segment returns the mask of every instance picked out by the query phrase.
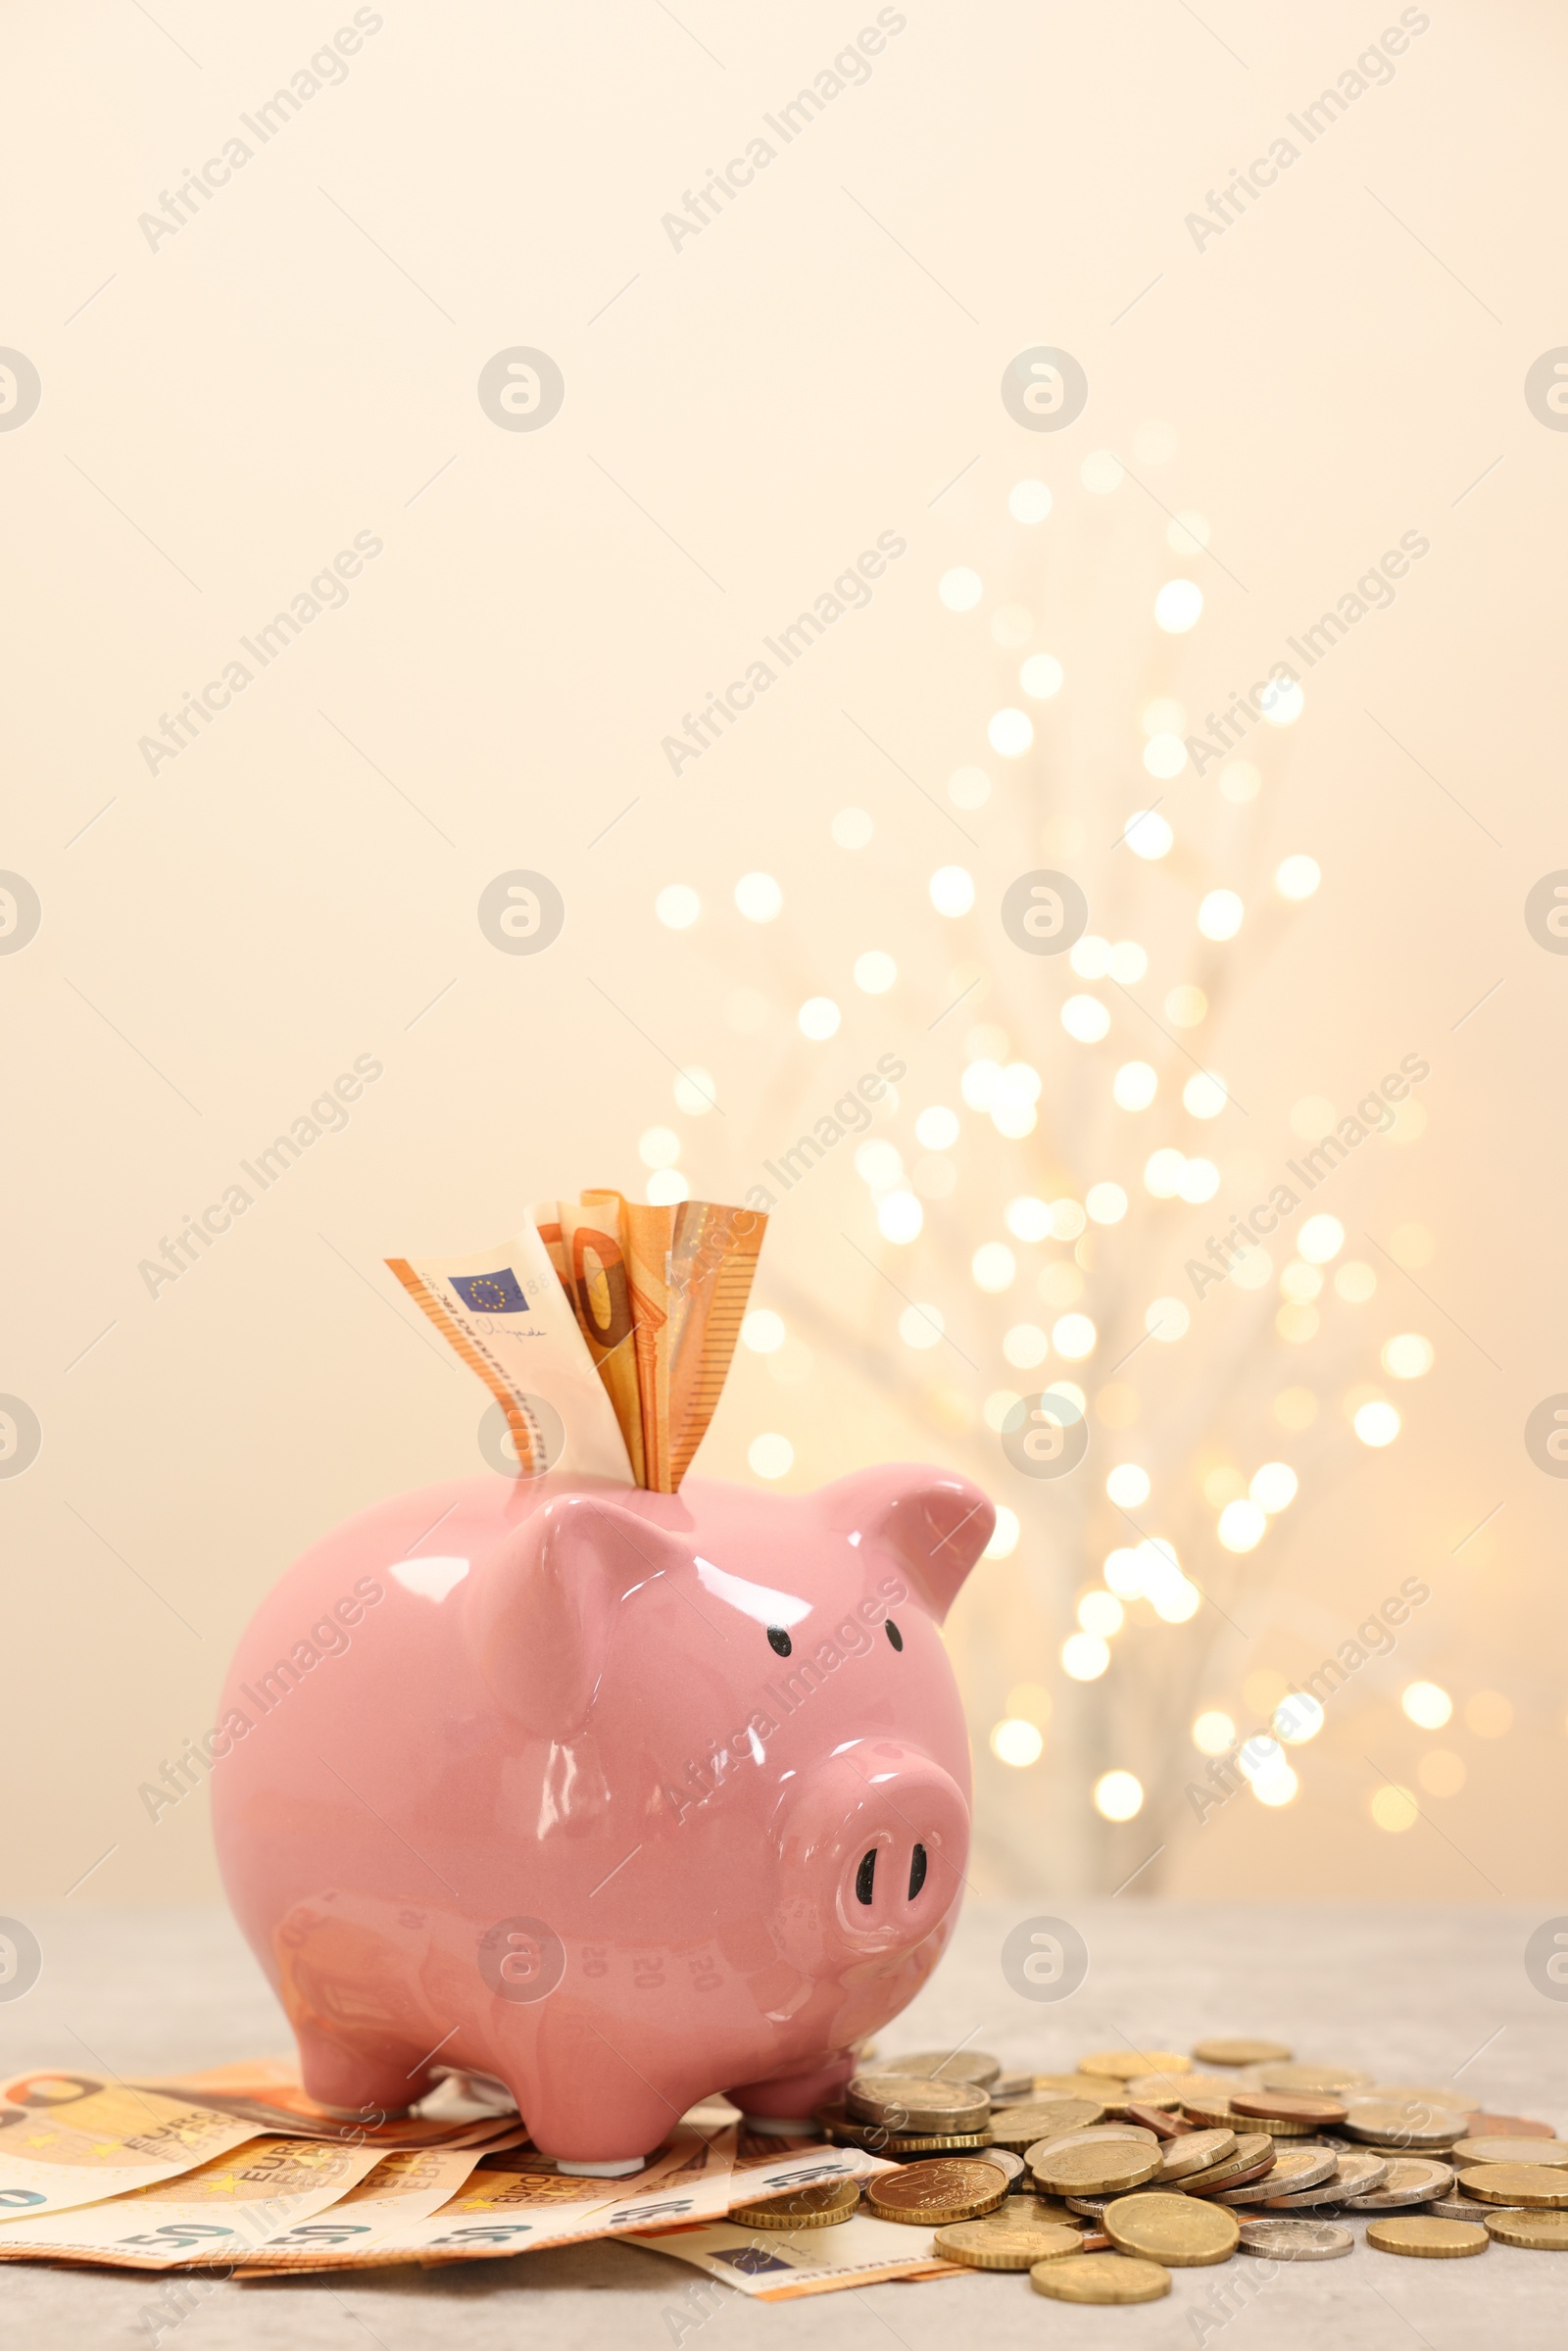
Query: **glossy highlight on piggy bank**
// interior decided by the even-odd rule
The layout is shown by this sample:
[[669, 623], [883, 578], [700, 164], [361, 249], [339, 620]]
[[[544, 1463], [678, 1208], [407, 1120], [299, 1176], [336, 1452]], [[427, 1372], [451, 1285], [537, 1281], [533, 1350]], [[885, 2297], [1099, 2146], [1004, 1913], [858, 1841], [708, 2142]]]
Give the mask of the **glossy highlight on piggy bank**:
[[690, 1477], [673, 1495], [582, 1479], [451, 1481], [372, 1506], [314, 1544], [268, 1595], [241, 1641], [225, 1688], [213, 1797], [219, 1858], [231, 1904], [293, 2023], [309, 2094], [342, 2113], [403, 2110], [452, 2066], [501, 2081], [540, 2149], [576, 2168], [630, 2169], [700, 2097], [722, 2090], [766, 2127], [804, 2120], [850, 2076], [855, 2046], [900, 2011], [929, 1976], [954, 1927], [967, 1858], [970, 1797], [967, 1734], [938, 1625], [993, 1531], [991, 1502], [956, 1474], [895, 1465], [789, 1498]]

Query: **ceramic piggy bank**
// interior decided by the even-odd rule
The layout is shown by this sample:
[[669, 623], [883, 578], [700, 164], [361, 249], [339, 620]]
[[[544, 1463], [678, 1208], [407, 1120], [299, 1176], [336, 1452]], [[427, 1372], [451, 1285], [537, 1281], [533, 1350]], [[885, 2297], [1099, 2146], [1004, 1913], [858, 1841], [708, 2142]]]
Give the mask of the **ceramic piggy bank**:
[[956, 1474], [884, 1466], [796, 1498], [689, 1478], [674, 1495], [581, 1480], [459, 1481], [405, 1494], [354, 1517], [306, 1552], [265, 1600], [238, 1646], [213, 1741], [215, 1832], [229, 1900], [293, 2022], [308, 2092], [340, 2112], [401, 2111], [455, 2066], [503, 2082], [539, 2148], [577, 2170], [634, 2169], [693, 2102], [717, 2090], [776, 2131], [840, 2091], [857, 2043], [900, 2011], [931, 1973], [955, 1923], [967, 1854], [970, 1793], [966, 1730], [938, 1624], [993, 1531], [992, 1504]]

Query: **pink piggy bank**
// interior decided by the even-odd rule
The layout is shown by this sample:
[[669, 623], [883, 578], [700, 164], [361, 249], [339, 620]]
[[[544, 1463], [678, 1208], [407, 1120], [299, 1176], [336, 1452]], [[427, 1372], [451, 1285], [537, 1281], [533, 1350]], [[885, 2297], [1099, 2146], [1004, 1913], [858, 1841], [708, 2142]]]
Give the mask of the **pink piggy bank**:
[[938, 1625], [992, 1532], [995, 1512], [979, 1490], [956, 1475], [902, 1465], [873, 1469], [794, 1498], [690, 1478], [675, 1495], [582, 1480], [460, 1480], [409, 1494], [360, 1513], [308, 1550], [264, 1601], [239, 1643], [212, 1740], [215, 1834], [228, 1899], [293, 2022], [308, 2092], [340, 2113], [400, 2112], [451, 2065], [506, 2083], [537, 2146], [574, 2170], [633, 2170], [694, 2101], [722, 2089], [765, 2129], [801, 2123], [851, 2075], [856, 2045], [900, 2011], [929, 1976], [953, 1930], [967, 1857], [970, 1790], [966, 1730]]

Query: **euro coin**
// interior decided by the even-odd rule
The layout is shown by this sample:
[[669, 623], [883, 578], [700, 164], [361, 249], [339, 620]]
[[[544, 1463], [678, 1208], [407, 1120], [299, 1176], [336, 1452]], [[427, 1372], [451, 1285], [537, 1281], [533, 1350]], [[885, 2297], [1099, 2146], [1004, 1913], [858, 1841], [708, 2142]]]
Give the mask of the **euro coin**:
[[1153, 2262], [1127, 2258], [1115, 2252], [1081, 2255], [1036, 2265], [1030, 2272], [1031, 2287], [1048, 2297], [1074, 2304], [1122, 2305], [1152, 2301], [1169, 2293], [1171, 2282], [1168, 2272]]
[[988, 2095], [970, 2085], [908, 2075], [885, 2073], [854, 2077], [845, 2088], [845, 2104], [851, 2118], [907, 2134], [925, 2131], [953, 2132], [977, 2131], [987, 2124], [991, 2110]]
[[970, 2132], [909, 2133], [892, 2131], [884, 2125], [858, 2121], [849, 2115], [842, 2100], [818, 2107], [814, 2119], [817, 2128], [830, 2144], [856, 2147], [897, 2159], [930, 2153], [978, 2151], [989, 2144], [989, 2132], [983, 2130]]
[[1453, 2184], [1453, 2173], [1450, 2165], [1428, 2158], [1396, 2157], [1389, 2160], [1388, 2179], [1378, 2187], [1348, 2199], [1350, 2210], [1381, 2213], [1423, 2203], [1449, 2191]]
[[938, 2229], [933, 2240], [933, 2252], [942, 2258], [977, 2269], [1020, 2272], [1032, 2268], [1036, 2263], [1082, 2253], [1081, 2231], [1068, 2226], [1038, 2223], [1021, 2226], [999, 2216]]
[[1277, 2161], [1277, 2145], [1265, 2132], [1238, 2134], [1235, 2151], [1201, 2172], [1188, 2177], [1180, 2183], [1185, 2194], [1203, 2196], [1218, 2188], [1239, 2186], [1271, 2173]]
[[1236, 2133], [1228, 2129], [1215, 2129], [1191, 2132], [1162, 2146], [1156, 2183], [1162, 2185], [1210, 2170], [1235, 2155], [1238, 2144]]
[[1568, 2208], [1568, 2175], [1556, 2168], [1534, 2164], [1487, 2164], [1461, 2170], [1457, 2185], [1483, 2203], [1530, 2208]]
[[1182, 2099], [1181, 2114], [1197, 2128], [1206, 2129], [1223, 2128], [1247, 2128], [1240, 2117], [1236, 2115], [1228, 2098], [1216, 2098], [1207, 2094], [1203, 2098]]
[[1288, 2063], [1294, 2052], [1286, 2045], [1269, 2039], [1237, 2036], [1233, 2037], [1208, 2037], [1194, 2045], [1192, 2056], [1201, 2064], [1231, 2067], [1247, 2067], [1268, 2063]]
[[1173, 2193], [1143, 2193], [1117, 2198], [1106, 2207], [1102, 2224], [1117, 2249], [1127, 2255], [1152, 2260], [1166, 2267], [1209, 2266], [1227, 2260], [1237, 2249], [1240, 2228], [1234, 2215], [1226, 2208]]
[[960, 2050], [953, 2052], [930, 2050], [889, 2060], [886, 2070], [890, 2073], [973, 2085], [990, 2091], [1003, 2071], [1000, 2060], [986, 2052]]
[[1028, 2185], [1024, 2180], [1025, 2166], [1020, 2154], [1008, 2149], [988, 2145], [984, 2152], [984, 2160], [1003, 2171], [1008, 2184], [1009, 2192], [1021, 2184]]
[[1049, 2191], [1069, 2195], [1090, 2195], [1122, 2192], [1154, 2177], [1160, 2161], [1157, 2145], [1143, 2142], [1106, 2141], [1072, 2145], [1043, 2154], [1030, 2165], [1037, 2181]]
[[1354, 2068], [1328, 2064], [1282, 2063], [1277, 2065], [1266, 2064], [1259, 2068], [1262, 2087], [1284, 2091], [1331, 2095], [1370, 2087], [1372, 2076]]
[[993, 2111], [989, 2121], [990, 2143], [1022, 2153], [1032, 2142], [1102, 2123], [1104, 2111], [1101, 2103], [1071, 2097], [1040, 2100]]
[[1240, 2224], [1240, 2250], [1275, 2260], [1299, 2261], [1331, 2260], [1352, 2253], [1355, 2241], [1352, 2232], [1342, 2226], [1322, 2220], [1247, 2219]]
[[1192, 2127], [1185, 2118], [1176, 2117], [1162, 2107], [1130, 2099], [1124, 2110], [1129, 2123], [1150, 2130], [1158, 2140], [1167, 2141], [1188, 2133]]
[[1135, 2125], [1103, 2124], [1075, 2129], [1034, 2141], [1024, 2151], [1024, 2161], [1032, 2171], [1037, 2157], [1070, 2145], [1105, 2143], [1109, 2142], [1141, 2144], [1157, 2150], [1162, 2144], [1152, 2131]]
[[1456, 2190], [1431, 2200], [1421, 2209], [1437, 2217], [1472, 2222], [1484, 2226], [1491, 2219], [1508, 2214], [1516, 2208], [1492, 2206]]
[[1345, 2129], [1355, 2139], [1415, 2150], [1447, 2148], [1467, 2132], [1466, 2113], [1455, 2108], [1439, 2108], [1421, 2100], [1353, 2096], [1347, 2103]]
[[1166, 2108], [1173, 2102], [1184, 2106], [1190, 2099], [1207, 2096], [1225, 2100], [1238, 2085], [1256, 2086], [1250, 2075], [1223, 2076], [1195, 2073], [1175, 2074], [1157, 2071], [1129, 2078], [1124, 2086], [1124, 2093], [1128, 2098]]
[[[1130, 2093], [1126, 2087], [1108, 2076], [1071, 2075], [1036, 2075], [1032, 2095], [1034, 2099], [1054, 2099], [1059, 2097], [1078, 2097], [1101, 2105], [1107, 2119], [1123, 2119]], [[1173, 2099], [1161, 2099], [1156, 2102], [1164, 2104], [1174, 2103]]]
[[1031, 2073], [1001, 2073], [994, 2082], [986, 2084], [994, 2105], [1008, 2100], [1026, 2099], [1034, 2094], [1034, 2079]]
[[1527, 2136], [1553, 2139], [1558, 2135], [1550, 2125], [1534, 2119], [1508, 2115], [1494, 2114], [1479, 2110], [1471, 2110], [1466, 2117], [1471, 2136], [1492, 2135]]
[[1348, 2108], [1344, 2103], [1326, 2096], [1261, 2090], [1235, 2090], [1228, 2103], [1236, 2114], [1269, 2124], [1298, 2125], [1308, 2130], [1330, 2127], [1347, 2121]]
[[1491, 2241], [1487, 2229], [1425, 2215], [1409, 2215], [1376, 2219], [1366, 2226], [1366, 2243], [1382, 2252], [1419, 2258], [1444, 2259], [1471, 2256], [1486, 2251]]
[[745, 2228], [785, 2230], [825, 2227], [848, 2221], [858, 2206], [860, 2185], [858, 2179], [813, 2182], [781, 2195], [733, 2208], [727, 2218], [733, 2225]]
[[1141, 2051], [1125, 2048], [1089, 2054], [1080, 2061], [1079, 2070], [1084, 2073], [1108, 2077], [1119, 2082], [1126, 2082], [1150, 2073], [1186, 2074], [1190, 2069], [1188, 2059], [1179, 2053], [1164, 2051]]
[[1220, 2202], [1233, 2205], [1259, 2204], [1310, 2190], [1335, 2179], [1338, 2157], [1333, 2149], [1316, 2148], [1280, 2150], [1268, 2172], [1257, 2181], [1226, 2187], [1221, 2185], [1214, 2192]]
[[1527, 2211], [1489, 2211], [1484, 2224], [1491, 2235], [1498, 2242], [1524, 2249], [1568, 2250], [1568, 2213], [1552, 2210]]
[[1370, 2194], [1390, 2181], [1392, 2159], [1359, 2150], [1330, 2151], [1334, 2166], [1321, 2181], [1294, 2188], [1285, 2183], [1277, 2194], [1265, 2197], [1270, 2208], [1320, 2207], [1352, 2203], [1358, 2198]]
[[1446, 2151], [1447, 2159], [1459, 2166], [1494, 2164], [1521, 2164], [1568, 2169], [1568, 2143], [1528, 2137], [1484, 2136], [1463, 2138]]
[[880, 2173], [864, 2184], [867, 2206], [877, 2218], [914, 2226], [929, 2227], [975, 2219], [998, 2208], [1006, 2198], [1006, 2180], [995, 2167], [975, 2158], [942, 2158], [906, 2164], [896, 2173]]

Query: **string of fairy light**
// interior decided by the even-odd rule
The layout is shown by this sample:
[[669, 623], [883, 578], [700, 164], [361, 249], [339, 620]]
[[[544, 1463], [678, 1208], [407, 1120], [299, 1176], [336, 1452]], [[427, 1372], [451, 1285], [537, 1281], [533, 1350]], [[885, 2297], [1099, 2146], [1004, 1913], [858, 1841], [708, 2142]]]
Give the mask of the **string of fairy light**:
[[[1157, 1141], [1131, 1182], [1098, 1174], [1076, 1197], [1019, 1193], [1005, 1204], [1003, 1237], [977, 1241], [967, 1271], [983, 1298], [1009, 1300], [1029, 1271], [1044, 1313], [1006, 1321], [996, 1343], [1003, 1363], [1085, 1415], [1092, 1410], [1084, 1386], [1104, 1337], [1086, 1301], [1085, 1240], [1113, 1233], [1146, 1201], [1203, 1205], [1219, 1193], [1222, 1171], [1208, 1151]], [[886, 1132], [865, 1135], [853, 1153], [880, 1240], [894, 1252], [918, 1252], [928, 1212], [957, 1192], [961, 1174], [953, 1153], [966, 1130], [989, 1128], [1003, 1144], [1025, 1144], [1039, 1126], [1044, 1075], [997, 1023], [970, 1028], [953, 1101], [907, 1104], [891, 1089], [878, 1123], [910, 1117], [911, 1151]], [[1171, 1539], [1157, 1534], [1111, 1547], [1081, 1592], [1055, 1662], [1066, 1681], [1093, 1684], [1111, 1670], [1116, 1640], [1133, 1621], [1186, 1625], [1202, 1603]], [[1291, 1348], [1317, 1338], [1328, 1300], [1362, 1308], [1380, 1290], [1375, 1267], [1348, 1254], [1341, 1219], [1319, 1212], [1304, 1218], [1280, 1268], [1262, 1244], [1248, 1249], [1229, 1277], [1244, 1292], [1277, 1285], [1276, 1334]], [[1248, 1676], [1242, 1695], [1270, 1728], [1244, 1740], [1229, 1707], [1200, 1704], [1190, 1727], [1191, 1745], [1204, 1757], [1233, 1756], [1255, 1800], [1273, 1810], [1294, 1803], [1302, 1786], [1293, 1755], [1324, 1729], [1323, 1706], [1267, 1668]], [[994, 709], [984, 728], [988, 749], [1002, 762], [1023, 759], [1036, 744], [1036, 709], [1073, 690], [1066, 661], [1034, 645], [1035, 617], [1019, 605], [1000, 601], [989, 613], [992, 642], [1018, 661], [1017, 700]], [[1207, 1470], [1200, 1485], [1218, 1548], [1238, 1558], [1254, 1551], [1300, 1492], [1298, 1471], [1287, 1458], [1264, 1458], [1249, 1475], [1228, 1462]], [[1075, 986], [1059, 1007], [1059, 1027], [1070, 1048], [1097, 1049], [1112, 1035], [1112, 1012], [1097, 986], [1130, 989], [1147, 980], [1152, 958], [1140, 941], [1087, 934], [1069, 952]], [[1116, 1060], [1107, 1083], [1111, 1102], [1133, 1127], [1172, 1094], [1200, 1132], [1231, 1106], [1224, 1077], [1197, 1064], [1177, 1090], [1149, 1059]], [[1043, 1759], [1053, 1695], [1047, 1686], [1015, 1685], [988, 1741], [999, 1764], [1026, 1771]], [[1141, 710], [1142, 769], [1154, 783], [1170, 783], [1188, 768], [1186, 712], [1172, 695], [1154, 695]], [[810, 1354], [774, 1307], [753, 1308], [741, 1336], [786, 1390], [809, 1378]], [[639, 1138], [648, 1200], [666, 1203], [689, 1197], [678, 1130], [655, 1124]], [[1403, 1416], [1383, 1384], [1359, 1383], [1342, 1399], [1354, 1438], [1376, 1452], [1397, 1441]], [[1223, 949], [1244, 935], [1251, 910], [1239, 891], [1218, 879], [1200, 893], [1192, 920], [1201, 942]], [[1151, 617], [1163, 637], [1184, 637], [1201, 622], [1205, 597], [1196, 580], [1177, 574], [1158, 585]], [[942, 863], [929, 874], [928, 903], [940, 924], [960, 924], [977, 906], [976, 876], [963, 864]], [[1151, 868], [1172, 854], [1177, 830], [1157, 807], [1129, 811], [1120, 844]], [[897, 1315], [898, 1340], [914, 1359], [941, 1346], [949, 1325], [939, 1302], [915, 1297]], [[733, 882], [733, 906], [747, 923], [764, 927], [783, 913], [786, 894], [774, 875], [751, 870]], [[1402, 1386], [1431, 1370], [1436, 1350], [1422, 1333], [1398, 1330], [1379, 1349], [1386, 1381]], [[1120, 1767], [1100, 1774], [1089, 1796], [1108, 1822], [1135, 1818], [1147, 1794], [1135, 1773]], [[870, 998], [890, 996], [901, 984], [897, 959], [878, 944], [846, 954], [852, 987]], [[1317, 859], [1298, 848], [1273, 864], [1271, 891], [1285, 908], [1310, 900], [1323, 879]], [[1115, 1511], [1140, 1512], [1154, 1495], [1150, 1470], [1132, 1456], [1113, 1462], [1102, 1485]], [[1410, 1726], [1435, 1734], [1455, 1718], [1451, 1694], [1423, 1679], [1405, 1686], [1400, 1708]], [[1200, 1030], [1212, 1009], [1204, 988], [1181, 978], [1163, 994], [1162, 1017], [1179, 1034]], [[814, 993], [796, 1005], [793, 1025], [807, 1044], [825, 1045], [844, 1022], [838, 998]], [[793, 1442], [776, 1428], [752, 1438], [748, 1466], [763, 1482], [786, 1478], [796, 1462]], [[1189, 1303], [1169, 1295], [1149, 1300], [1143, 1330], [1159, 1346], [1179, 1345], [1192, 1327]], [[705, 916], [701, 892], [674, 880], [657, 894], [656, 918], [670, 931], [689, 931]], [[942, 573], [936, 594], [955, 617], [983, 610], [985, 582], [968, 564]], [[1414, 1791], [1390, 1782], [1374, 1791], [1368, 1809], [1377, 1827], [1396, 1834], [1418, 1818]], [[1054, 500], [1044, 482], [1015, 482], [1006, 500], [1010, 521], [1026, 532], [1047, 521]], [[1318, 1416], [1315, 1391], [1293, 1383], [1276, 1395], [1272, 1417], [1285, 1434], [1304, 1432]], [[1216, 778], [1220, 799], [1240, 808], [1257, 799], [1264, 777], [1254, 760], [1229, 758]], [[1462, 1757], [1432, 1747], [1416, 1771], [1427, 1794], [1453, 1794], [1467, 1777]], [[1465, 1727], [1484, 1739], [1502, 1735], [1512, 1714], [1499, 1692], [1478, 1690], [1464, 1708]], [[716, 1100], [713, 1073], [692, 1066], [673, 1081], [676, 1110], [698, 1120]], [[830, 840], [852, 857], [875, 837], [873, 816], [851, 806], [832, 816]], [[775, 1009], [764, 990], [740, 987], [727, 1009], [732, 1028], [760, 1032]], [[988, 769], [966, 763], [948, 780], [954, 806], [974, 812], [992, 797]], [[1307, 1097], [1292, 1110], [1293, 1132], [1312, 1145], [1333, 1125], [1334, 1104]], [[1112, 495], [1124, 476], [1110, 452], [1095, 452], [1079, 470], [1086, 491]], [[1178, 557], [1198, 554], [1210, 534], [1200, 514], [1173, 517], [1166, 542]], [[978, 1418], [999, 1432], [1021, 1391], [1000, 1384], [984, 1396]], [[1018, 1514], [1002, 1506], [988, 1558], [1011, 1557], [1022, 1536]], [[1287, 688], [1263, 715], [1276, 727], [1294, 724], [1304, 704], [1299, 688]], [[1093, 1400], [1097, 1417], [1114, 1434], [1118, 1418], [1113, 1377]], [[1151, 465], [1163, 427], [1145, 427], [1139, 453]], [[1404, 1262], [1420, 1262], [1421, 1228], [1409, 1227]], [[1072, 1252], [1031, 1262], [1048, 1243]], [[1407, 1105], [1406, 1131], [1419, 1132], [1419, 1105]]]

